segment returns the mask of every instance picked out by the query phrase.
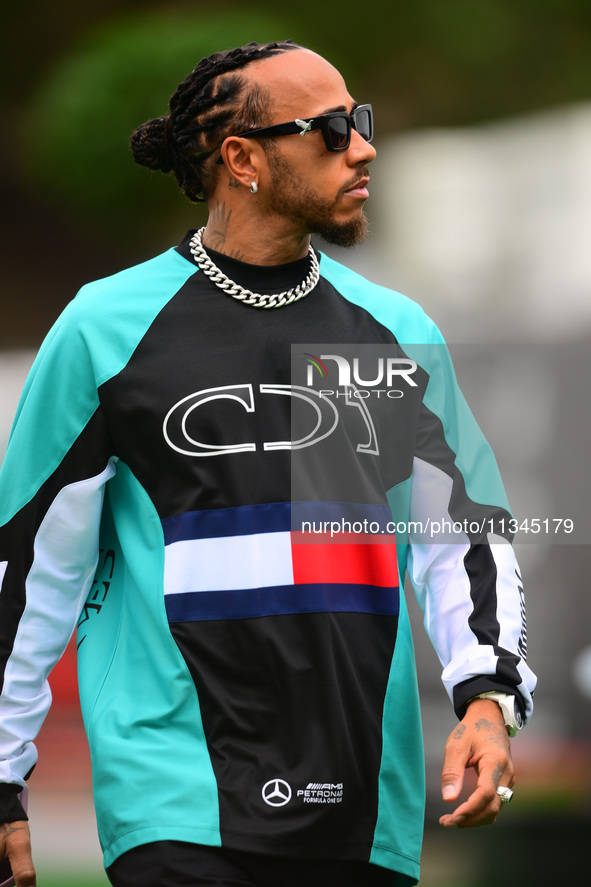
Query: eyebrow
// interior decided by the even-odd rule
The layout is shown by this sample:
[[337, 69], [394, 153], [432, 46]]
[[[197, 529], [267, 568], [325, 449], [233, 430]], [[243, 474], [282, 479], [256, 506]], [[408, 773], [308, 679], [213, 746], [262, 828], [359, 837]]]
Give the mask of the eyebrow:
[[[342, 111], [348, 113], [346, 105], [340, 105], [325, 110], [321, 112], [318, 116], [322, 116], [326, 114], [337, 112], [341, 112]], [[353, 106], [350, 113], [352, 113], [358, 106], [358, 102], [354, 102]]]

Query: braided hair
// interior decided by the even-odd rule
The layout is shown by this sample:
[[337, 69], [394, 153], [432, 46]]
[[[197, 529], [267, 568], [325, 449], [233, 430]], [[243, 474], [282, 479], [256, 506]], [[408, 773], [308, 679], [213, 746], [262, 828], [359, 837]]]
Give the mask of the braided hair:
[[197, 66], [178, 87], [171, 98], [169, 115], [150, 120], [138, 127], [131, 136], [130, 145], [135, 162], [150, 169], [175, 174], [180, 189], [193, 203], [206, 201], [213, 162], [208, 162], [230, 132], [238, 133], [254, 127], [268, 125], [270, 112], [270, 98], [264, 87], [248, 82], [238, 71], [251, 63], [300, 47], [291, 41], [287, 41], [263, 44], [252, 42], [242, 47], [219, 52], [201, 60]]

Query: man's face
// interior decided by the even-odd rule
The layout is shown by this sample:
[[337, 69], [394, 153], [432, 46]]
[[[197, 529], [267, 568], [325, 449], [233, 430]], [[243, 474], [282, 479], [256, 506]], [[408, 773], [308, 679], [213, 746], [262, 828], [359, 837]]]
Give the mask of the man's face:
[[309, 178], [291, 167], [278, 152], [272, 150], [267, 153], [270, 168], [272, 189], [269, 195], [269, 207], [274, 213], [290, 219], [304, 227], [307, 232], [320, 235], [328, 242], [344, 247], [352, 246], [363, 241], [367, 235], [368, 225], [366, 216], [363, 210], [363, 201], [359, 201], [358, 210], [346, 218], [341, 219], [339, 213], [340, 205], [349, 187], [359, 181], [360, 174], [356, 173], [353, 180], [346, 183], [335, 197], [318, 193], [310, 183]]
[[[363, 208], [368, 195], [366, 187], [370, 177], [366, 166], [375, 158], [375, 149], [353, 129], [349, 146], [345, 151], [331, 152], [327, 149], [320, 129], [301, 135], [280, 136], [264, 146], [267, 157], [269, 180], [261, 183], [260, 194], [265, 201], [266, 210], [302, 235], [317, 233], [329, 242], [345, 247], [362, 241], [367, 232], [367, 221]], [[306, 50], [295, 50], [256, 65], [256, 78], [272, 95], [272, 124], [283, 123], [297, 118], [306, 119], [336, 110], [352, 111], [355, 104], [340, 74], [326, 60]]]

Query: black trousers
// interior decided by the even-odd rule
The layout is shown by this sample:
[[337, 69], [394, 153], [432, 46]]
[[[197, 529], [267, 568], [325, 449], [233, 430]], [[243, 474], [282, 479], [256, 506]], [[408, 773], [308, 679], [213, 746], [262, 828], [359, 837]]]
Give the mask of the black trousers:
[[106, 872], [113, 887], [390, 887], [411, 883], [405, 878], [400, 879], [395, 873], [368, 863], [345, 861], [291, 859], [252, 854], [176, 841], [160, 841], [139, 846], [120, 856]]

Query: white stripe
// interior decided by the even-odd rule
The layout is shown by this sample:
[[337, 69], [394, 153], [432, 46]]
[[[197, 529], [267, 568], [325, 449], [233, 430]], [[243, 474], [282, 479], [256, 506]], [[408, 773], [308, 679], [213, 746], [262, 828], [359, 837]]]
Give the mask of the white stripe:
[[[450, 533], [449, 529], [429, 539], [429, 533], [411, 533], [408, 570], [419, 604], [425, 615], [424, 622], [425, 628], [443, 666], [447, 666], [442, 677], [451, 699], [458, 656], [460, 671], [465, 667], [464, 654], [467, 649], [471, 652], [476, 640], [468, 625], [468, 619], [473, 607], [470, 597], [470, 586], [463, 559], [470, 547], [469, 539], [465, 533]], [[415, 458], [413, 464], [410, 520], [419, 522], [425, 528], [434, 521], [448, 526], [454, 522], [448, 510], [454, 482], [444, 471], [423, 460]], [[490, 663], [485, 670], [490, 671]]]
[[52, 699], [46, 677], [63, 652], [73, 631], [92, 583], [98, 558], [98, 539], [105, 483], [115, 474], [112, 462], [99, 475], [62, 488], [47, 511], [35, 537], [33, 562], [26, 580], [26, 607], [19, 623], [12, 653], [7, 662], [2, 698], [3, 714], [0, 724], [0, 782], [14, 782], [22, 778], [36, 762], [37, 754], [32, 742], [41, 727]]
[[294, 580], [291, 550], [290, 532], [274, 532], [249, 535], [180, 541], [166, 546], [165, 555], [164, 586], [165, 594], [253, 588], [293, 584]]
[[[448, 663], [452, 656], [452, 647], [461, 631], [465, 644], [473, 637], [466, 622], [472, 608], [469, 581], [462, 561], [470, 546], [467, 535], [463, 532], [451, 535], [449, 530], [430, 539], [428, 533], [410, 533], [410, 548], [408, 562], [408, 570], [419, 604], [425, 615], [425, 628], [443, 664]], [[416, 457], [413, 462], [410, 519], [425, 528], [434, 521], [442, 525], [445, 520], [448, 526], [453, 523], [448, 509], [453, 486], [452, 478], [436, 467]]]
[[0, 562], [0, 592], [1, 590], [3, 581], [6, 570], [8, 565], [8, 561], [4, 561]]

